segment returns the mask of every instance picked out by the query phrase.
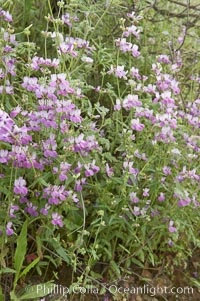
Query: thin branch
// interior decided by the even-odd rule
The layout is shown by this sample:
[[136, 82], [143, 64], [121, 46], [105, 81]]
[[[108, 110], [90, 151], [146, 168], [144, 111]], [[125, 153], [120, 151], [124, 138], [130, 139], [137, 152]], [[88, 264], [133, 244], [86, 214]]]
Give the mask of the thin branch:
[[[155, 2], [152, 6], [153, 9], [159, 13], [163, 15], [168, 15], [166, 16], [171, 17], [184, 18], [188, 16], [188, 14], [184, 12], [186, 11], [185, 8], [182, 12], [178, 13], [174, 13], [169, 11], [165, 9], [158, 8], [155, 4]], [[200, 17], [196, 14], [192, 13], [191, 15], [190, 13], [190, 17], [198, 18]]]
[[[188, 7], [188, 4], [182, 3], [178, 1], [172, 0], [167, 0], [170, 2], [184, 7]], [[189, 9], [192, 9], [196, 11], [200, 11], [200, 8], [198, 8], [200, 5], [199, 3], [198, 5], [192, 6], [194, 5], [189, 5]]]

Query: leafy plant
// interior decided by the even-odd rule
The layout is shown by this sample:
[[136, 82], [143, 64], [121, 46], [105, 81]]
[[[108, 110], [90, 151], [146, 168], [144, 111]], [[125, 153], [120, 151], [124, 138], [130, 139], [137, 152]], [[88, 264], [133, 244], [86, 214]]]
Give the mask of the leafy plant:
[[[10, 297], [14, 300], [37, 299], [50, 294], [54, 283], [48, 280], [59, 280], [58, 271], [63, 264], [72, 274], [69, 290], [73, 296], [73, 287], [77, 285], [85, 287], [96, 284], [105, 293], [106, 286], [102, 285], [103, 279], [109, 282], [132, 274], [133, 267], [143, 271], [147, 265], [154, 268], [165, 263], [163, 258], [166, 252], [174, 254], [174, 265], [186, 264], [194, 249], [199, 247], [199, 183], [200, 179], [198, 161], [200, 148], [199, 127], [199, 115], [200, 109], [197, 67], [189, 69], [187, 51], [193, 37], [184, 32], [184, 43], [180, 45], [179, 28], [172, 35], [173, 27], [166, 35], [167, 19], [160, 28], [151, 24], [149, 19], [157, 17], [152, 6], [142, 6], [145, 2], [141, 1], [137, 9], [142, 8], [141, 15], [129, 10], [131, 3], [122, 1], [95, 2], [59, 1], [55, 11], [48, 0], [48, 8], [37, 9], [37, 2], [27, 1], [11, 4], [7, 2], [0, 11], [1, 30], [0, 35], [0, 91], [1, 97], [0, 120], [0, 176], [1, 180], [0, 195], [2, 199], [0, 211], [1, 244], [2, 248], [1, 267], [2, 290], [7, 275], [13, 275]], [[36, 285], [28, 285], [35, 273], [43, 286], [39, 293]], [[46, 16], [36, 30], [35, 18], [44, 9]], [[24, 7], [14, 23], [7, 7], [16, 13]], [[24, 17], [23, 27], [18, 27], [18, 18]], [[35, 40], [39, 30], [41, 36]], [[15, 24], [18, 30], [14, 35]], [[163, 53], [163, 42], [166, 48]]]

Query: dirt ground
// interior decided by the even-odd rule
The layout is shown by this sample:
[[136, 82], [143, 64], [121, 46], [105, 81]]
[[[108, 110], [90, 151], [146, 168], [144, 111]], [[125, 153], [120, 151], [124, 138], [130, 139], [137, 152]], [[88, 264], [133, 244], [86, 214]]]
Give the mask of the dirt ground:
[[[191, 259], [182, 267], [173, 267], [173, 257], [170, 255], [164, 260], [168, 262], [168, 266], [162, 266], [155, 268], [150, 267], [146, 264], [145, 269], [139, 269], [135, 267], [130, 271], [132, 275], [123, 277], [120, 281], [116, 281], [111, 283], [106, 283], [105, 278], [103, 283], [99, 283], [99, 287], [95, 282], [92, 289], [89, 287], [88, 291], [79, 295], [75, 294], [69, 294], [65, 297], [51, 296], [47, 297], [44, 301], [62, 301], [66, 300], [71, 301], [200, 301], [200, 288], [197, 287], [198, 283], [200, 286], [199, 259], [199, 254], [195, 254], [195, 256]], [[64, 288], [70, 286], [69, 271], [66, 267], [63, 266], [58, 273], [59, 281], [59, 285]], [[98, 294], [96, 288], [100, 287], [98, 291], [105, 285], [107, 292], [102, 295]], [[115, 294], [112, 294], [113, 290]]]

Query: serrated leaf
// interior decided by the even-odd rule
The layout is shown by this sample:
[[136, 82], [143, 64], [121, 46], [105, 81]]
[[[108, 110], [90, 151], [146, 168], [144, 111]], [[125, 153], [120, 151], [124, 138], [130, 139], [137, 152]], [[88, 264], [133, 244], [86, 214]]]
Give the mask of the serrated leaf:
[[37, 258], [30, 263], [22, 272], [19, 277], [20, 279], [23, 275], [24, 277], [35, 265], [39, 262], [40, 258], [39, 257]]

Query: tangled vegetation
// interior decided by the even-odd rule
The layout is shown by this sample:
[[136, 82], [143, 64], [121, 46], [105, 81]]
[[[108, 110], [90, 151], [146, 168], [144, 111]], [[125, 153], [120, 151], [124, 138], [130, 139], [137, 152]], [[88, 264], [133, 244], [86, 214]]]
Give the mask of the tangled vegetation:
[[[199, 252], [200, 244], [199, 234], [200, 228], [200, 163], [199, 159], [200, 149], [199, 44], [198, 4], [169, 0], [166, 8], [163, 1], [123, 1], [119, 0], [93, 1], [45, 1], [41, 4], [37, 1], [8, 1], [0, 1], [0, 54], [0, 198], [1, 288], [2, 300], [45, 300], [59, 284], [58, 292], [68, 300], [74, 300], [80, 291], [82, 300], [85, 293], [95, 294], [94, 288], [103, 300], [129, 300], [130, 290], [117, 290], [113, 283], [119, 283], [125, 278], [137, 277], [136, 283], [149, 283], [145, 271], [156, 270], [159, 275], [163, 273], [172, 279], [176, 268], [182, 266], [186, 273], [187, 285], [199, 288], [198, 259], [188, 271], [188, 263]], [[64, 268], [68, 282], [63, 284], [58, 273]], [[153, 293], [165, 301], [167, 292]]]

